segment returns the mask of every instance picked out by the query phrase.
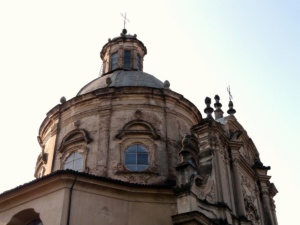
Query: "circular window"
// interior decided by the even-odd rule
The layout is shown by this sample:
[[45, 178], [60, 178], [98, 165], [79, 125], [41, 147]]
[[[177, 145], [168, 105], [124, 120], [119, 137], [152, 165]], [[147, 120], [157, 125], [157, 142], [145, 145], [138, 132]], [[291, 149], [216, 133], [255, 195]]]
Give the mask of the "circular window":
[[125, 150], [125, 165], [128, 170], [133, 171], [142, 171], [146, 170], [149, 166], [149, 153], [147, 149], [143, 146], [139, 144], [136, 144], [129, 147]]

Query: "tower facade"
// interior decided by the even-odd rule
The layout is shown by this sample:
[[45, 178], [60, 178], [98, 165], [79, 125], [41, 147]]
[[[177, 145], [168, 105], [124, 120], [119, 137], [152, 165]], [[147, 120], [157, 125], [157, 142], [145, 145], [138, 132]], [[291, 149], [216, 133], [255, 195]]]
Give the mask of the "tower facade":
[[41, 147], [41, 152], [38, 157], [35, 172], [36, 180], [6, 192], [0, 195], [0, 223], [11, 225], [42, 224], [150, 224], [233, 224], [277, 225], [275, 209], [273, 198], [277, 192], [275, 185], [271, 183], [267, 172], [270, 168], [263, 165], [256, 147], [234, 115], [233, 102], [229, 103], [228, 116], [224, 118], [219, 96], [215, 96], [215, 111], [211, 106], [211, 98], [205, 98], [207, 116], [204, 119], [195, 105], [181, 95], [171, 90], [169, 81], [162, 81], [151, 75], [143, 72], [144, 57], [147, 53], [147, 47], [134, 35], [129, 35], [124, 28], [119, 37], [111, 39], [103, 46], [100, 56], [103, 62], [102, 75], [81, 88], [74, 98], [67, 100], [63, 97], [60, 103], [49, 111], [39, 130], [38, 141]]

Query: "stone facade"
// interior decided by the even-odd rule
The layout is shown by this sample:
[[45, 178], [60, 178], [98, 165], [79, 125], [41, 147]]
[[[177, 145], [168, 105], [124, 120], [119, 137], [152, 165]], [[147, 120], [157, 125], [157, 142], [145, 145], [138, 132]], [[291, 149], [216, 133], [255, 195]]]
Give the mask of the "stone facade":
[[205, 119], [195, 106], [181, 95], [171, 90], [169, 81], [162, 82], [153, 76], [143, 72], [143, 60], [148, 51], [143, 43], [137, 39], [136, 35], [129, 35], [124, 29], [120, 36], [110, 40], [103, 48], [100, 54], [104, 66], [102, 76], [85, 85], [74, 98], [67, 100], [62, 98], [61, 103], [50, 110], [40, 127], [38, 139], [42, 151], [38, 157], [35, 172], [36, 180], [0, 195], [0, 224], [14, 225], [41, 224], [53, 225], [64, 224], [150, 224], [187, 224], [277, 225], [275, 206], [273, 198], [277, 192], [275, 185], [271, 183], [267, 172], [270, 168], [263, 165], [256, 147], [234, 115], [233, 102], [229, 103], [228, 116], [224, 118], [219, 96], [215, 96], [215, 120], [212, 116], [211, 100], [206, 98]]

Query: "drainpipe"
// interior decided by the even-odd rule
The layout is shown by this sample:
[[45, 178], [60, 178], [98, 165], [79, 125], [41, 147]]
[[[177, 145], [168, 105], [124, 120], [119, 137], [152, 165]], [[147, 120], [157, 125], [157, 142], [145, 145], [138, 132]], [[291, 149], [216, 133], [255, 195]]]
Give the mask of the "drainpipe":
[[75, 174], [75, 176], [74, 180], [70, 189], [69, 196], [68, 212], [67, 217], [67, 225], [71, 224], [70, 223], [71, 206], [72, 200], [72, 194], [74, 185], [77, 179], [77, 174]]

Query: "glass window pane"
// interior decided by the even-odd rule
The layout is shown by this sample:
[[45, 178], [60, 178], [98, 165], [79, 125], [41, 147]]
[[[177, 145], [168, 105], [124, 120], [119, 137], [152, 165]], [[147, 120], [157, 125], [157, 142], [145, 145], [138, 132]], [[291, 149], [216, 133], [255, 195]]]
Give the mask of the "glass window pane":
[[125, 155], [125, 164], [136, 164], [136, 154], [128, 153], [126, 154]]
[[69, 162], [67, 163], [64, 164], [64, 169], [73, 169], [73, 162]]
[[139, 54], [137, 56], [137, 69], [140, 70], [141, 70], [140, 65], [141, 58]]
[[128, 170], [135, 171], [142, 171], [148, 168], [149, 166], [149, 153], [147, 149], [143, 146], [139, 144], [135, 144], [127, 148], [125, 152], [125, 165]]
[[74, 154], [72, 154], [67, 158], [66, 163], [68, 163], [72, 162], [74, 158]]
[[74, 170], [78, 171], [82, 171], [83, 166], [83, 162], [82, 159], [77, 159], [79, 160], [75, 160], [74, 163]]
[[131, 54], [131, 52], [126, 50], [124, 53], [124, 69], [130, 69]]
[[135, 153], [137, 148], [137, 146], [135, 145], [130, 146], [129, 148], [127, 148], [126, 152], [129, 153]]
[[141, 145], [137, 145], [137, 151], [139, 152], [143, 152], [148, 153], [147, 149], [145, 148]]
[[126, 165], [127, 169], [131, 171], [137, 171], [136, 165]]
[[145, 170], [150, 166], [146, 165], [137, 165], [137, 170], [135, 171], [141, 171]]
[[69, 169], [77, 171], [83, 171], [83, 156], [81, 154], [77, 153], [72, 153], [67, 159], [64, 164], [64, 169]]
[[118, 60], [118, 53], [116, 52], [117, 53], [113, 53], [111, 57], [111, 69], [116, 69], [117, 68]]
[[78, 153], [74, 153], [74, 160], [79, 159], [83, 158], [82, 157], [82, 155]]
[[148, 154], [146, 153], [139, 153], [137, 156], [137, 164], [148, 165]]

